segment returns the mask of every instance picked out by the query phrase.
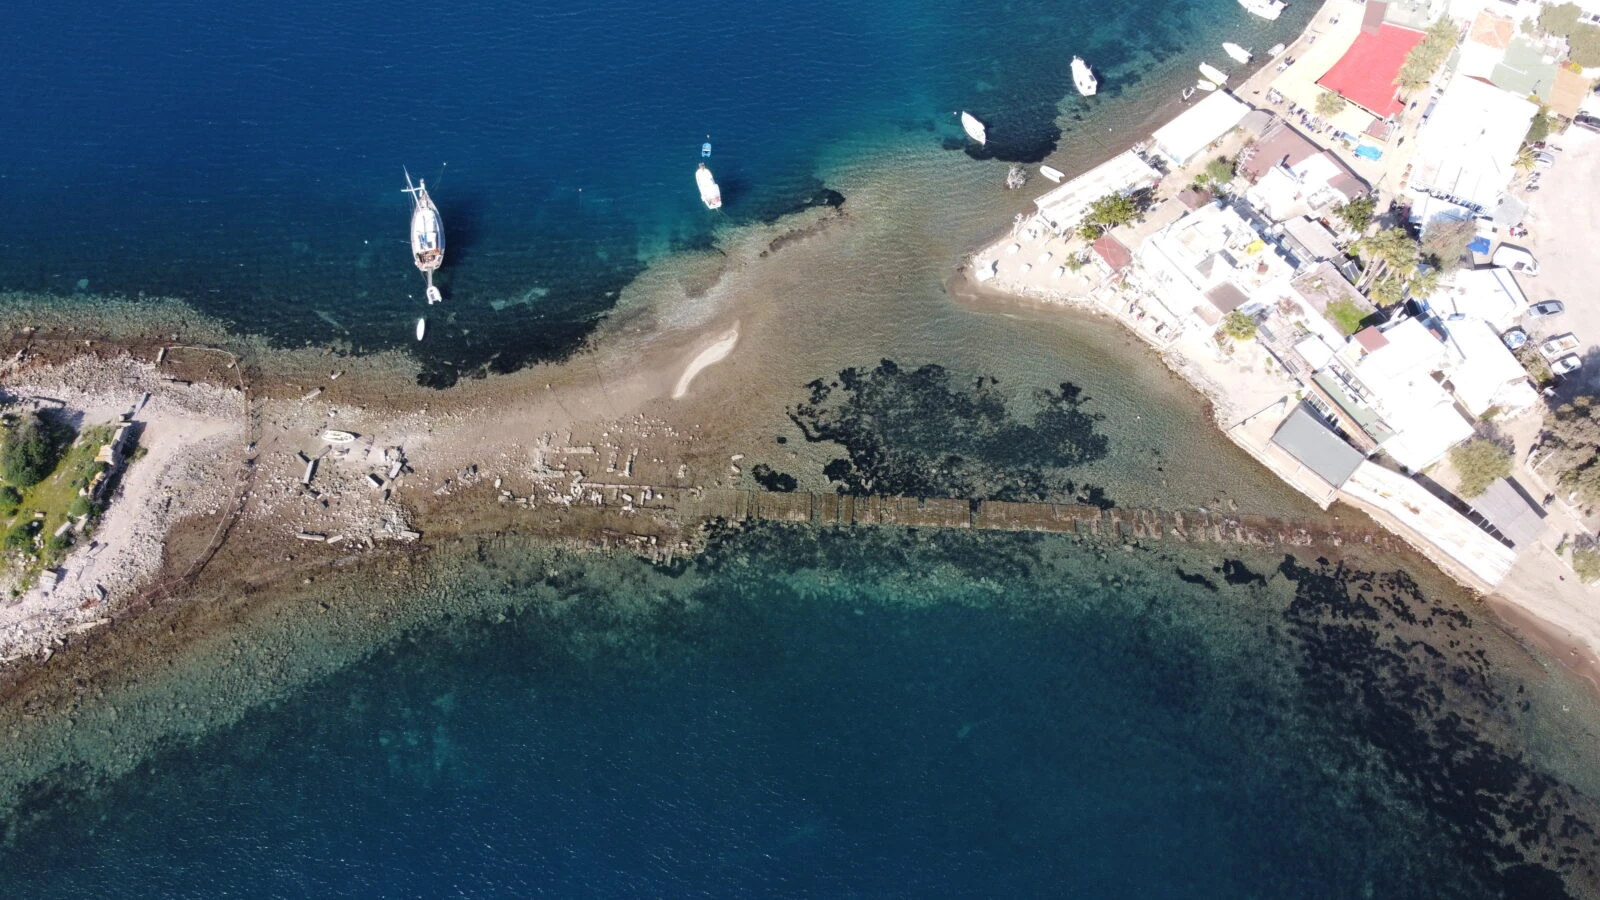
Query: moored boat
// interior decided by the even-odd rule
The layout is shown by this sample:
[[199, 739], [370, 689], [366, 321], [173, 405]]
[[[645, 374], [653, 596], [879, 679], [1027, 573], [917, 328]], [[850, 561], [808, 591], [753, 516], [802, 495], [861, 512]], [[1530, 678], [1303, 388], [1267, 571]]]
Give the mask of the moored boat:
[[1058, 183], [1062, 181], [1064, 177], [1064, 173], [1048, 165], [1041, 165], [1039, 170], [1041, 175], [1051, 181]]
[[1201, 62], [1198, 68], [1201, 75], [1218, 85], [1226, 84], [1229, 76], [1209, 63]]
[[331, 443], [348, 443], [352, 442], [356, 439], [357, 435], [353, 433], [340, 430], [330, 429], [324, 431], [321, 436], [322, 440]]
[[986, 128], [983, 123], [966, 111], [962, 111], [959, 115], [964, 130], [969, 137], [981, 145], [986, 145]]
[[1071, 63], [1071, 70], [1076, 88], [1083, 97], [1093, 96], [1097, 92], [1098, 82], [1090, 68], [1081, 57], [1073, 56]]
[[1223, 42], [1222, 47], [1227, 55], [1235, 61], [1241, 64], [1249, 63], [1252, 58], [1251, 52], [1247, 49], [1235, 43], [1229, 42]]
[[425, 179], [420, 179], [414, 186], [406, 171], [407, 191], [414, 197], [414, 208], [410, 226], [410, 238], [415, 265], [427, 276], [427, 299], [430, 304], [438, 302], [442, 297], [432, 281], [433, 274], [442, 264], [445, 247], [442, 219], [426, 188]]
[[1287, 5], [1286, 0], [1239, 0], [1240, 4], [1250, 13], [1269, 20], [1277, 20]]
[[419, 341], [423, 340], [426, 329], [426, 319], [422, 317], [419, 317], [416, 322], [415, 332], [416, 334], [416, 339]]
[[715, 210], [722, 206], [722, 200], [719, 187], [714, 179], [711, 170], [702, 162], [696, 171], [695, 175], [701, 199], [708, 209]]
[[1217, 85], [1210, 81], [1202, 78], [1197, 81], [1195, 88], [1207, 92], [1216, 91]]
[[707, 140], [702, 146], [701, 153], [702, 158], [709, 158], [712, 154], [712, 145], [709, 139], [709, 134]]

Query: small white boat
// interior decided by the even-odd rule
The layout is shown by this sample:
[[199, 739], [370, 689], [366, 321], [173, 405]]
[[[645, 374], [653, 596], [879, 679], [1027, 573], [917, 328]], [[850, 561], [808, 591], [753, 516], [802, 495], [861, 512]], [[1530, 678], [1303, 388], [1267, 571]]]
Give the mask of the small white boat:
[[1206, 79], [1199, 79], [1194, 87], [1202, 91], [1208, 92], [1215, 91], [1217, 87], [1217, 85]]
[[1241, 64], [1245, 64], [1250, 62], [1252, 58], [1251, 52], [1247, 49], [1235, 43], [1229, 42], [1223, 42], [1222, 47], [1227, 55], [1235, 61]]
[[326, 442], [340, 444], [353, 442], [357, 438], [356, 434], [346, 431], [329, 429], [324, 431], [321, 436], [321, 439]]
[[1286, 44], [1279, 42], [1269, 49], [1268, 54], [1270, 58], [1275, 58], [1282, 54], [1286, 49]]
[[1182, 91], [1181, 100], [1186, 101], [1190, 99], [1196, 92], [1196, 87], [1187, 87]]
[[1098, 83], [1089, 66], [1079, 56], [1073, 56], [1071, 63], [1071, 70], [1075, 85], [1080, 94], [1086, 97], [1093, 96], [1097, 91]]
[[419, 317], [416, 322], [416, 326], [415, 330], [416, 334], [416, 339], [419, 341], [423, 340], [426, 329], [426, 318]]
[[1240, 4], [1249, 12], [1257, 16], [1270, 20], [1277, 20], [1288, 4], [1284, 0], [1239, 0]]
[[707, 140], [702, 146], [701, 151], [702, 158], [709, 158], [712, 154], [712, 145], [709, 139], [709, 134]]
[[719, 187], [715, 181], [711, 171], [705, 164], [700, 163], [695, 175], [701, 199], [707, 208], [713, 210], [718, 209], [723, 205]]
[[426, 292], [427, 301], [430, 305], [442, 301], [442, 296], [437, 286], [430, 283], [427, 285]]
[[1054, 182], [1058, 183], [1062, 181], [1064, 177], [1064, 173], [1048, 165], [1041, 165], [1039, 171], [1042, 176]]
[[983, 123], [966, 111], [961, 111], [960, 120], [964, 130], [969, 137], [981, 145], [986, 145], [986, 128]]
[[1228, 79], [1228, 75], [1208, 63], [1202, 62], [1198, 67], [1201, 75], [1213, 82], [1218, 86], [1226, 84]]

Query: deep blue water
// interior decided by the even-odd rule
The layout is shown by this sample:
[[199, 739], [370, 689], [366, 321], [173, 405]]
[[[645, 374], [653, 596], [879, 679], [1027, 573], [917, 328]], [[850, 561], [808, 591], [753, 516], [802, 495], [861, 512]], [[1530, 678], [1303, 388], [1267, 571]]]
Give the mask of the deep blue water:
[[[1081, 52], [1100, 69], [1103, 104], [1136, 83], [1154, 60], [1265, 27], [1230, 0], [1135, 0], [1110, 6], [1085, 0], [920, 0], [658, 3], [629, 0], [456, 3], [444, 9], [380, 0], [130, 4], [67, 0], [10, 9], [0, 39], [8, 80], [0, 102], [7, 143], [0, 157], [0, 289], [178, 297], [249, 331], [290, 343], [345, 341], [354, 348], [411, 347], [411, 319], [422, 312], [420, 275], [409, 265], [402, 167], [429, 179], [448, 228], [449, 254], [440, 279], [450, 305], [433, 313], [429, 341], [417, 348], [432, 383], [562, 355], [575, 347], [646, 260], [675, 247], [704, 246], [717, 223], [765, 219], [820, 199], [815, 162], [825, 147], [871, 152], [888, 139], [961, 145], [952, 111], [967, 107], [990, 123], [991, 155], [1036, 160], [1056, 145], [1056, 103], [1071, 91], [1067, 62]], [[727, 205], [719, 216], [700, 206], [691, 176], [708, 132]], [[1074, 97], [1075, 115], [1091, 123], [1095, 106]], [[1293, 15], [1269, 28], [1285, 37], [1298, 27]]]
[[1531, 767], [1522, 749], [1493, 745], [1474, 724], [1518, 720], [1513, 685], [1485, 659], [1496, 638], [1398, 576], [1300, 562], [1112, 554], [1040, 537], [765, 531], [731, 541], [675, 578], [634, 562], [536, 565], [494, 587], [506, 611], [447, 619], [195, 743], [176, 746], [90, 797], [45, 800], [0, 849], [0, 874], [10, 895], [31, 897], [562, 896], [1563, 897], [1546, 872], [1516, 865], [1502, 833], [1507, 820], [1562, 870], [1593, 866], [1593, 842], [1577, 830], [1554, 836], [1593, 812]]

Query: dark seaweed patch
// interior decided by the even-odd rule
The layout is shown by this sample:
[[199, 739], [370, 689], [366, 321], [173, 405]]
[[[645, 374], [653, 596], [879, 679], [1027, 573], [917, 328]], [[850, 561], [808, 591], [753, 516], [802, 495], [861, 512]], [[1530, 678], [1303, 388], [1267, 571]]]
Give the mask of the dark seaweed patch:
[[[1516, 731], [1511, 715], [1518, 705], [1496, 689], [1485, 648], [1469, 629], [1465, 617], [1428, 604], [1416, 583], [1406, 573], [1361, 571], [1322, 560], [1308, 567], [1291, 556], [1277, 570], [1295, 584], [1295, 597], [1284, 614], [1290, 634], [1304, 646], [1299, 671], [1308, 704], [1335, 716], [1355, 765], [1376, 751], [1417, 803], [1437, 816], [1484, 888], [1480, 896], [1568, 897], [1565, 879], [1592, 883], [1596, 876], [1597, 847], [1588, 809], [1575, 809], [1576, 798], [1557, 781], [1491, 741], [1488, 735]], [[1428, 626], [1435, 617], [1443, 617], [1452, 636], [1442, 649]]]
[[996, 379], [983, 377], [959, 384], [945, 368], [931, 364], [910, 371], [887, 359], [871, 370], [845, 368], [834, 381], [816, 380], [807, 385], [809, 397], [788, 413], [809, 442], [837, 442], [847, 455], [829, 462], [822, 473], [844, 493], [866, 495], [943, 496], [1023, 501], [1075, 498], [1104, 508], [1113, 505], [1100, 488], [1076, 483], [1065, 475], [1067, 469], [1105, 457], [1109, 442], [1095, 429], [1102, 416], [1084, 409], [1089, 399], [1070, 382], [1035, 394], [1037, 410], [1028, 422], [1011, 412]]
[[1265, 585], [1267, 580], [1264, 575], [1251, 571], [1241, 560], [1233, 559], [1226, 559], [1216, 571], [1223, 575], [1227, 584], [1234, 586], [1241, 586], [1254, 584]]
[[765, 490], [775, 492], [792, 492], [796, 490], [798, 483], [794, 476], [772, 469], [769, 465], [762, 463], [754, 466], [751, 471], [751, 475]]
[[1210, 579], [1203, 575], [1185, 572], [1182, 568], [1175, 567], [1174, 572], [1180, 579], [1187, 583], [1204, 587], [1211, 591], [1215, 592], [1220, 590], [1217, 584]]

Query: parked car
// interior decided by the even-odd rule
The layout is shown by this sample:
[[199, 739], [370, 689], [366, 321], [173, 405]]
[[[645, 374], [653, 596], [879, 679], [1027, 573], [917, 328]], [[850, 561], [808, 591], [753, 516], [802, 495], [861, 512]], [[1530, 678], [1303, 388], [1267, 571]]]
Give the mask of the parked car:
[[1552, 299], [1531, 306], [1527, 314], [1537, 317], [1546, 317], [1559, 315], [1564, 312], [1564, 305], [1560, 300]]
[[1502, 335], [1502, 341], [1508, 349], [1515, 351], [1525, 345], [1528, 339], [1528, 335], [1522, 329], [1513, 329]]
[[1590, 113], [1580, 113], [1573, 119], [1572, 124], [1578, 127], [1594, 132], [1600, 133], [1600, 118]]
[[1555, 360], [1564, 356], [1577, 349], [1580, 343], [1575, 334], [1568, 333], [1547, 339], [1539, 346], [1539, 352], [1548, 360]]
[[1559, 376], [1566, 375], [1580, 368], [1582, 364], [1581, 358], [1577, 354], [1573, 354], [1561, 358], [1551, 363], [1550, 368], [1553, 374]]

